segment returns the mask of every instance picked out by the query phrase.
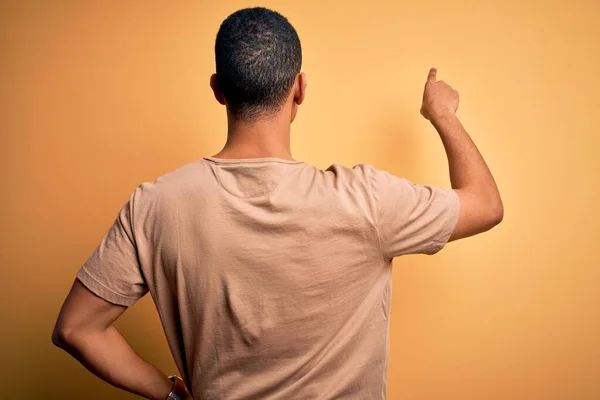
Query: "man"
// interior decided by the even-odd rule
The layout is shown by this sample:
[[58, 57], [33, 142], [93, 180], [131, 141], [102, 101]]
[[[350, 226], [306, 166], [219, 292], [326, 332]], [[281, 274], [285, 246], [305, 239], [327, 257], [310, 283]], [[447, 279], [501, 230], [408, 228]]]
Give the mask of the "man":
[[[307, 80], [301, 71], [301, 46], [296, 31], [282, 15], [260, 7], [235, 12], [222, 23], [216, 39], [216, 73], [209, 80], [216, 99], [227, 108], [228, 140], [219, 154], [193, 162], [136, 189], [97, 249], [81, 268], [59, 315], [52, 341], [67, 350], [97, 376], [116, 386], [149, 399], [181, 398], [220, 399], [385, 399], [392, 258], [406, 254], [434, 254], [450, 241], [484, 232], [502, 221], [503, 207], [498, 190], [487, 165], [456, 116], [458, 92], [436, 78], [436, 69], [430, 71], [426, 81], [421, 112], [433, 124], [441, 138], [448, 157], [452, 190], [417, 185], [366, 164], [348, 168], [335, 164], [323, 171], [291, 157], [290, 127], [305, 96]], [[139, 357], [111, 324], [132, 304], [149, 291], [155, 302], [172, 352], [183, 379], [170, 378]]]

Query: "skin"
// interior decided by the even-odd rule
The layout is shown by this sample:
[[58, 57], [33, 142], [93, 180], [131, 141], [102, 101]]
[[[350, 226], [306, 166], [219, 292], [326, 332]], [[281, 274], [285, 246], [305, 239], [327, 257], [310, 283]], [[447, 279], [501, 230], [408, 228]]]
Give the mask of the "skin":
[[[59, 313], [52, 337], [53, 343], [67, 351], [93, 373], [110, 384], [148, 399], [162, 400], [166, 398], [173, 383], [159, 369], [142, 359], [125, 340], [113, 325], [128, 307], [113, 304], [95, 295], [76, 279]], [[452, 187], [459, 196], [461, 207], [457, 225], [450, 240], [456, 240], [483, 232], [498, 224], [503, 219], [503, 206], [497, 186], [482, 156], [455, 114], [459, 103], [459, 93], [442, 81], [437, 81], [437, 69], [431, 69], [426, 80], [421, 111], [422, 115], [430, 121], [439, 134], [447, 154]], [[289, 160], [293, 160], [290, 147], [290, 126], [296, 117], [299, 105], [304, 101], [307, 84], [305, 73], [299, 73], [283, 106], [276, 112], [252, 122], [237, 118], [227, 107], [228, 131], [227, 141], [223, 149], [212, 157], [232, 159], [272, 157]], [[227, 103], [219, 88], [214, 74], [209, 82], [218, 102], [226, 106]], [[186, 400], [193, 399], [188, 393]]]

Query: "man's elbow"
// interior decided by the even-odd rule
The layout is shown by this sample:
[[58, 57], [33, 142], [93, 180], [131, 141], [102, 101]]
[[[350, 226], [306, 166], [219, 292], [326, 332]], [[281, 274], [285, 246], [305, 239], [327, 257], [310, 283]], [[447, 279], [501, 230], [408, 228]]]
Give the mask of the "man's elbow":
[[504, 215], [504, 208], [501, 201], [499, 203], [495, 205], [490, 208], [490, 214], [489, 218], [491, 227], [497, 226], [499, 224], [503, 221]]
[[72, 347], [76, 341], [76, 334], [74, 329], [57, 325], [54, 329], [52, 336], [52, 343], [56, 346], [64, 349]]

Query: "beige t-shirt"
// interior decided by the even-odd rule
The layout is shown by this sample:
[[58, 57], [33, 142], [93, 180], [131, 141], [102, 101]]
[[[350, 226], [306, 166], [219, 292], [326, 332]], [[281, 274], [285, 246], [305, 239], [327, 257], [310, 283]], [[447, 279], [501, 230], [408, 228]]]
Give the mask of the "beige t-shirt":
[[184, 166], [151, 182], [137, 187], [96, 250], [77, 273], [78, 279], [93, 292], [109, 302], [129, 306], [149, 291], [157, 307], [175, 362], [196, 400], [283, 399], [385, 399], [388, 352], [388, 334], [391, 288], [391, 258], [410, 253], [434, 254], [446, 244], [458, 220], [459, 202], [454, 190], [420, 186], [366, 164], [350, 168], [334, 164], [324, 171], [303, 162], [271, 158], [230, 160], [208, 157]]

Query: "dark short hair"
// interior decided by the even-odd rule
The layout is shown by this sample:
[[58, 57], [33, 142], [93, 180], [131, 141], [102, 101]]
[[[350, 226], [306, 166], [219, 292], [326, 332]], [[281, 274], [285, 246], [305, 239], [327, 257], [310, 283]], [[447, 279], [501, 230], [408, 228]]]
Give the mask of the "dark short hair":
[[227, 17], [221, 25], [216, 38], [215, 51], [217, 81], [229, 108], [238, 118], [255, 119], [263, 115], [278, 111], [284, 103], [301, 68], [302, 56], [300, 40], [295, 29], [284, 16], [274, 11], [260, 7], [239, 10]]

